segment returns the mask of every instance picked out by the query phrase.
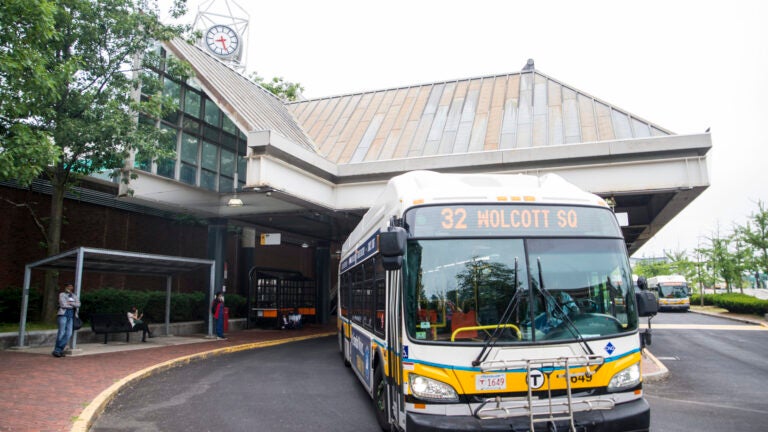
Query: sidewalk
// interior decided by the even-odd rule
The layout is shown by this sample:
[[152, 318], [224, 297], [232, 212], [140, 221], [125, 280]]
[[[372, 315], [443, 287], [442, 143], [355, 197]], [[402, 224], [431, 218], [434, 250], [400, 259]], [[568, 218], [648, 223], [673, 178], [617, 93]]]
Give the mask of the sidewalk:
[[[0, 365], [4, 368], [1, 376], [5, 391], [0, 392], [0, 432], [40, 431], [86, 431], [121, 387], [134, 380], [141, 379], [157, 371], [185, 364], [193, 359], [304, 339], [336, 334], [335, 322], [327, 325], [308, 325], [301, 329], [288, 331], [253, 329], [234, 331], [227, 334], [228, 340], [219, 341], [196, 335], [185, 337], [158, 337], [142, 342], [126, 343], [112, 341], [108, 344], [94, 343], [78, 344], [78, 351], [59, 360], [50, 355], [51, 347], [32, 348], [20, 351], [0, 350]], [[668, 373], [667, 368], [646, 349], [642, 356], [642, 372], [645, 380], [661, 379]], [[765, 319], [694, 307], [691, 312], [709, 314], [768, 326]]]
[[0, 351], [1, 376], [4, 390], [0, 394], [0, 432], [41, 431], [87, 431], [91, 423], [123, 385], [152, 373], [186, 363], [192, 359], [310, 338], [336, 334], [335, 322], [327, 325], [306, 325], [301, 329], [288, 331], [253, 329], [234, 331], [227, 334], [228, 340], [215, 340], [202, 335], [191, 335], [187, 337], [159, 337], [148, 339], [146, 343], [136, 342], [131, 343], [119, 342], [78, 344], [76, 352], [62, 359], [51, 356], [52, 347]]

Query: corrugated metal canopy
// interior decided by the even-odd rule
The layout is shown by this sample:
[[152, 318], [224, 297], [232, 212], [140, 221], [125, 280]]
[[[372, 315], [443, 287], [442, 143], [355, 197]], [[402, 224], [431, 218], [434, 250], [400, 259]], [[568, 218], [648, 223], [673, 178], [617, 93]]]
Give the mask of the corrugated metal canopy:
[[271, 130], [277, 132], [294, 143], [315, 153], [315, 146], [279, 98], [226, 65], [203, 50], [180, 39], [174, 39], [164, 44], [177, 57], [188, 61], [195, 73], [195, 78], [203, 86], [205, 91], [228, 116], [245, 132], [257, 130]]
[[438, 155], [574, 144], [668, 135], [672, 132], [554, 79], [534, 69], [531, 61], [521, 72], [440, 82], [295, 102], [287, 105], [299, 123], [312, 139], [321, 155], [334, 163], [343, 164]]
[[92, 272], [148, 275], [153, 276], [168, 276], [184, 272], [206, 268], [210, 268], [214, 261], [208, 260], [131, 252], [81, 247], [26, 265], [31, 269], [45, 270], [76, 271], [78, 258], [82, 255], [82, 270]]

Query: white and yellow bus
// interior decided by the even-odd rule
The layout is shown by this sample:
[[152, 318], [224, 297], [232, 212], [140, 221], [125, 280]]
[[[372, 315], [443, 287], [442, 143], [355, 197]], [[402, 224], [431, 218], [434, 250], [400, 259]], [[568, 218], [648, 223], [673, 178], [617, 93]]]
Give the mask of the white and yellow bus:
[[643, 397], [638, 312], [625, 243], [614, 214], [603, 200], [555, 176], [452, 174], [418, 171], [393, 178], [344, 244], [339, 271], [339, 345], [345, 364], [351, 367], [372, 398], [382, 430], [419, 431], [473, 431], [496, 430], [519, 431], [647, 431], [651, 412]]
[[658, 294], [659, 310], [677, 310], [688, 311], [690, 308], [690, 289], [684, 276], [678, 275], [659, 275], [647, 279], [648, 288]]

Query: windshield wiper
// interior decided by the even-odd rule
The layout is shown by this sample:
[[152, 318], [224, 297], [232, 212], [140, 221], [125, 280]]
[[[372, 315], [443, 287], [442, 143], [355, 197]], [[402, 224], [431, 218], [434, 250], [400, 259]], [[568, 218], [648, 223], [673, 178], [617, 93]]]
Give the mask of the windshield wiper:
[[518, 258], [516, 257], [514, 261], [514, 275], [513, 285], [515, 292], [507, 305], [505, 310], [491, 336], [487, 339], [485, 344], [475, 360], [472, 361], [472, 365], [476, 367], [485, 361], [495, 343], [500, 337], [510, 320], [514, 311], [517, 310], [520, 298], [520, 294], [523, 290], [518, 287]]
[[586, 342], [581, 333], [565, 311], [547, 289], [544, 283], [541, 261], [541, 257], [537, 257], [539, 284], [534, 284], [545, 298], [545, 302], [550, 301], [554, 307], [561, 315], [563, 320], [568, 325], [566, 326], [570, 332], [579, 342], [588, 354], [593, 355], [594, 353]]

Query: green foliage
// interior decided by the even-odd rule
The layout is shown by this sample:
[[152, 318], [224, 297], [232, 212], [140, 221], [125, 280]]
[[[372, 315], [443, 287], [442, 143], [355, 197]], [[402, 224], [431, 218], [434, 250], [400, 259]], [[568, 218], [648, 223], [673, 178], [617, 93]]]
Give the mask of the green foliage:
[[[127, 313], [132, 306], [136, 306], [145, 316], [146, 320], [151, 323], [159, 323], [164, 321], [166, 304], [166, 293], [162, 291], [135, 291], [105, 288], [91, 292], [83, 292], [81, 296], [81, 307], [78, 314], [86, 322], [92, 313]], [[204, 320], [210, 309], [205, 300], [205, 293], [199, 292], [192, 293], [172, 293], [170, 305], [170, 322], [179, 322]], [[0, 291], [0, 323], [19, 324], [20, 318], [22, 288], [7, 288]], [[243, 317], [247, 316], [246, 298], [236, 294], [226, 294], [225, 299], [225, 306], [229, 308], [230, 318]], [[28, 308], [28, 323], [40, 316], [41, 295], [39, 291], [31, 289]]]
[[[148, 322], [152, 323], [164, 322], [165, 312], [166, 293], [162, 291], [131, 291], [106, 288], [97, 291], [82, 293], [81, 300], [80, 316], [87, 322], [90, 315], [94, 313], [127, 313], [132, 306], [136, 306], [139, 310], [143, 312]], [[202, 320], [206, 311], [205, 304], [205, 294], [198, 292], [193, 293], [171, 293], [171, 322], [176, 322]]]
[[51, 141], [47, 132], [39, 128], [38, 121], [44, 114], [39, 102], [53, 103], [54, 79], [46, 66], [45, 45], [56, 33], [54, 23], [55, 2], [42, 0], [4, 0], [0, 17], [0, 68], [0, 179], [16, 179], [23, 184], [28, 184], [60, 156], [60, 151]]
[[247, 317], [247, 301], [245, 297], [235, 294], [225, 294], [225, 307], [229, 307], [229, 314], [230, 318], [237, 317]]
[[[704, 297], [704, 305], [711, 306], [716, 306], [727, 310], [733, 313], [751, 314], [761, 316], [765, 315], [768, 311], [768, 300], [762, 300], [752, 296], [738, 293], [725, 293], [721, 294], [706, 294]], [[695, 306], [701, 304], [701, 297], [697, 294], [693, 294], [690, 299], [690, 303]]]
[[[4, 323], [20, 323], [22, 299], [22, 288], [12, 287], [0, 290], [0, 321]], [[30, 288], [27, 317], [37, 317], [40, 313], [41, 295], [39, 291]]]
[[768, 274], [768, 210], [762, 201], [758, 201], [758, 212], [751, 214], [750, 218], [745, 225], [737, 227], [737, 232], [743, 242], [760, 254], [753, 255], [752, 268], [759, 269]]
[[249, 77], [251, 80], [284, 101], [295, 101], [299, 97], [304, 89], [300, 83], [287, 82], [281, 77], [273, 77], [270, 81], [266, 81], [263, 77], [259, 76], [257, 72], [252, 72]]
[[714, 305], [726, 309], [731, 312], [738, 313], [761, 315], [768, 313], [768, 300], [761, 300], [755, 297], [738, 293], [728, 293], [726, 294], [714, 295], [712, 300]]
[[[692, 294], [690, 297], [690, 305], [695, 306], [701, 305], [701, 298], [700, 294]], [[704, 306], [710, 306], [714, 305], [714, 300], [715, 294], [704, 294]]]
[[[0, 27], [13, 30], [0, 32], [0, 148], [0, 179], [16, 178], [24, 185], [49, 168], [55, 168], [50, 178], [65, 185], [76, 179], [76, 174], [86, 175], [96, 172], [120, 168], [130, 149], [136, 149], [145, 154], [156, 152], [157, 132], [152, 128], [142, 128], [135, 123], [135, 112], [144, 112], [156, 117], [173, 107], [163, 97], [152, 97], [139, 101], [131, 93], [140, 84], [151, 91], [158, 86], [149, 81], [157, 74], [126, 73], [136, 56], [149, 51], [155, 41], [166, 40], [181, 34], [185, 27], [163, 25], [159, 20], [156, 1], [110, 0], [63, 0], [59, 1], [29, 0], [7, 0], [0, 15]], [[185, 2], [176, 0], [171, 9], [173, 16], [183, 12]]]
[[650, 278], [655, 276], [671, 274], [670, 264], [660, 261], [639, 261], [633, 268], [633, 273], [643, 277]]
[[[158, 118], [176, 109], [175, 101], [159, 92], [158, 56], [152, 53], [158, 42], [181, 36], [187, 30], [186, 26], [164, 25], [159, 18], [159, 0], [6, 0], [0, 10], [0, 91], [0, 180], [14, 179], [26, 185], [40, 174], [47, 175], [52, 187], [50, 215], [44, 235], [49, 257], [60, 252], [64, 194], [83, 176], [104, 172], [121, 177], [123, 183], [133, 176], [123, 165], [134, 150], [144, 161], [167, 155], [173, 150], [163, 138], [164, 132], [145, 122], [136, 121], [140, 112], [151, 118]], [[56, 287], [53, 274], [45, 276], [43, 319], [52, 322]], [[174, 79], [185, 80], [190, 69], [174, 58], [167, 58], [166, 71], [179, 73]], [[174, 0], [169, 8], [172, 18], [184, 13], [186, 0]]]

